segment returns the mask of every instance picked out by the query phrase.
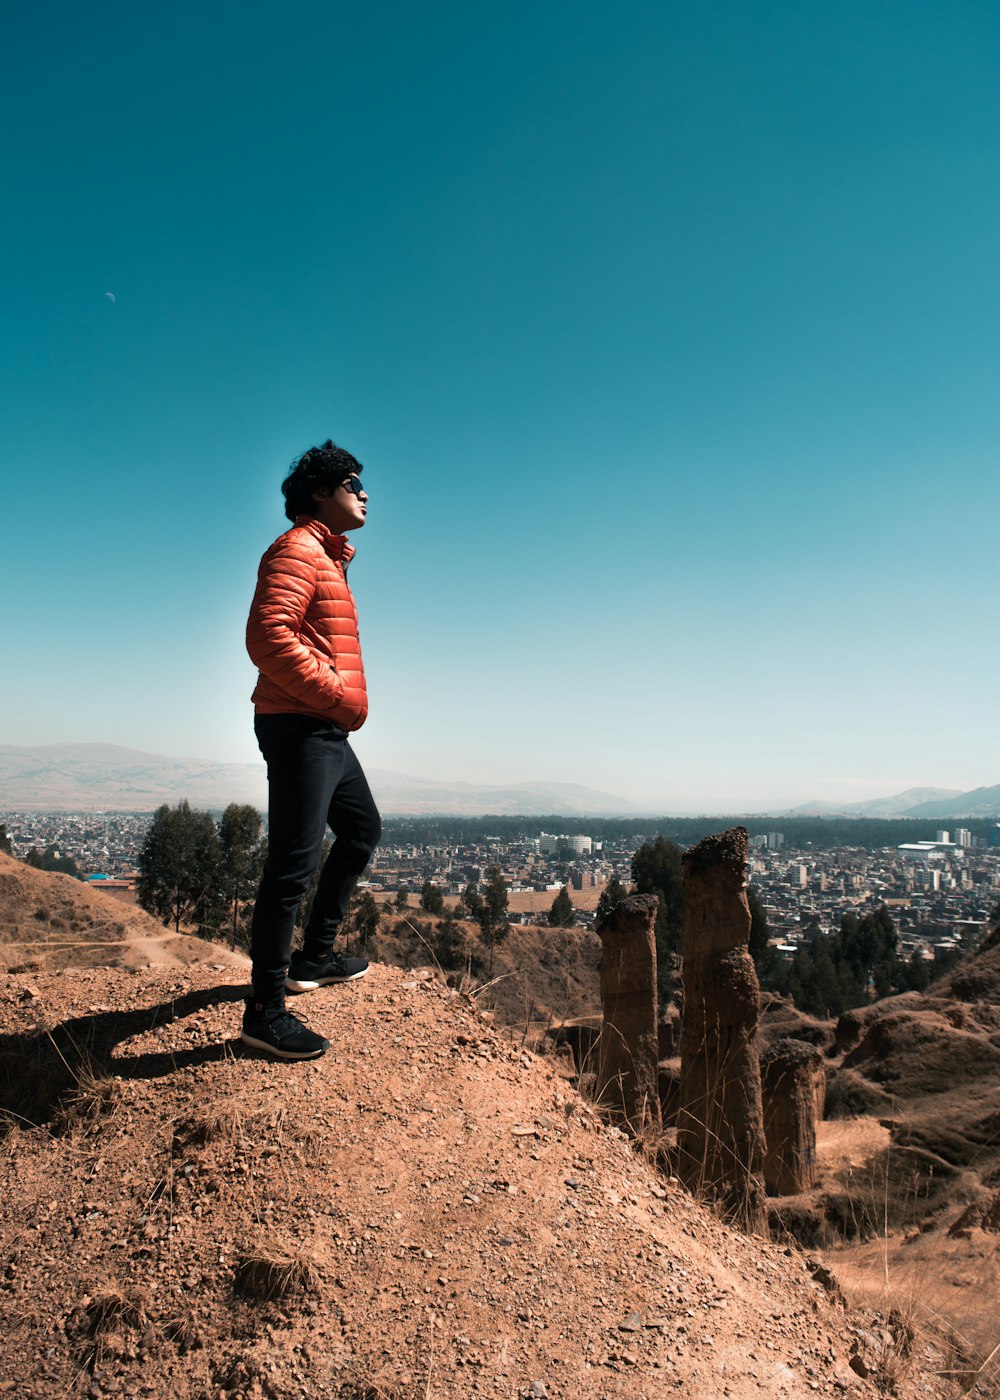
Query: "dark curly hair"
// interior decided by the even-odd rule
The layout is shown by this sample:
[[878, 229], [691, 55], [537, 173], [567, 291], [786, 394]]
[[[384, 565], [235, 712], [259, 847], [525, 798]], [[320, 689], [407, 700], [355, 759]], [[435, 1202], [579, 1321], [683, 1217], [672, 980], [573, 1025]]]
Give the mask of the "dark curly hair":
[[285, 514], [292, 522], [300, 515], [314, 513], [316, 493], [330, 491], [353, 474], [360, 474], [363, 469], [361, 464], [349, 453], [329, 440], [304, 452], [294, 461], [281, 487], [286, 502]]

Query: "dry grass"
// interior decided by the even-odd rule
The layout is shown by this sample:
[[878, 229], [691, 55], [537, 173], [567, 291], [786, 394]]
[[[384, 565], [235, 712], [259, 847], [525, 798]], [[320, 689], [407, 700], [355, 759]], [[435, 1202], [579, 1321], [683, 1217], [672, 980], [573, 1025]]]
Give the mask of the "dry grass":
[[179, 1315], [165, 1321], [162, 1325], [161, 1330], [163, 1336], [177, 1347], [181, 1353], [200, 1348], [203, 1344], [194, 1322], [189, 1316]]
[[74, 1072], [74, 1087], [63, 1095], [52, 1121], [53, 1132], [70, 1131], [75, 1128], [91, 1131], [109, 1120], [121, 1106], [124, 1096], [123, 1085], [119, 1079], [104, 1074], [87, 1059]]
[[826, 1253], [826, 1260], [852, 1305], [871, 1309], [881, 1321], [870, 1333], [863, 1353], [876, 1382], [895, 1389], [915, 1378], [915, 1367], [925, 1348], [913, 1345], [920, 1338], [931, 1343], [941, 1359], [936, 1372], [964, 1393], [985, 1397], [1000, 1394], [1000, 1351], [995, 1300], [1000, 1282], [1000, 1251], [974, 1251], [948, 1238], [946, 1227], [970, 1186], [965, 1176], [937, 1158], [892, 1144], [875, 1150], [863, 1167], [844, 1164], [843, 1190], [832, 1203], [843, 1218], [840, 1247]]
[[238, 1104], [230, 1102], [220, 1106], [208, 1108], [180, 1119], [174, 1124], [174, 1139], [184, 1146], [202, 1146], [214, 1141], [231, 1142], [242, 1138], [247, 1121]]
[[940, 1238], [929, 1241], [927, 1249], [914, 1257], [905, 1257], [906, 1246], [888, 1237], [861, 1250], [851, 1250], [846, 1258], [827, 1256], [852, 1305], [868, 1307], [887, 1320], [888, 1328], [880, 1335], [874, 1373], [897, 1385], [911, 1376], [914, 1360], [912, 1337], [922, 1334], [934, 1342], [942, 1357], [938, 1373], [952, 1382], [961, 1392], [983, 1397], [1000, 1395], [1000, 1348], [996, 1305], [997, 1275], [981, 1271], [977, 1279], [969, 1278], [958, 1292]]
[[137, 1294], [124, 1292], [117, 1284], [110, 1283], [92, 1298], [86, 1309], [90, 1335], [95, 1338], [105, 1333], [118, 1331], [124, 1327], [134, 1331], [146, 1324], [146, 1311], [144, 1302]]
[[319, 1283], [318, 1270], [302, 1249], [292, 1249], [276, 1241], [257, 1243], [244, 1249], [235, 1262], [234, 1289], [244, 1297], [256, 1301], [283, 1301], [315, 1290]]
[[86, 1340], [81, 1360], [81, 1379], [97, 1365], [120, 1354], [124, 1348], [123, 1334], [140, 1330], [147, 1324], [148, 1316], [145, 1302], [136, 1292], [127, 1292], [114, 1282], [109, 1282], [89, 1299], [83, 1312]]

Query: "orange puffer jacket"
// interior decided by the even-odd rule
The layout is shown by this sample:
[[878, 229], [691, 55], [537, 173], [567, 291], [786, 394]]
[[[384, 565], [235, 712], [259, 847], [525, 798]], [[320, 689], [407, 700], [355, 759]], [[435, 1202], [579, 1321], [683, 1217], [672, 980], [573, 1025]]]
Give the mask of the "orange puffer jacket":
[[354, 599], [346, 580], [346, 567], [355, 552], [344, 536], [334, 534], [314, 517], [300, 516], [289, 530], [279, 537], [263, 556], [247, 626], [247, 649], [260, 674], [252, 697], [257, 713], [302, 713], [330, 720], [345, 730], [358, 730], [367, 718], [367, 698]]

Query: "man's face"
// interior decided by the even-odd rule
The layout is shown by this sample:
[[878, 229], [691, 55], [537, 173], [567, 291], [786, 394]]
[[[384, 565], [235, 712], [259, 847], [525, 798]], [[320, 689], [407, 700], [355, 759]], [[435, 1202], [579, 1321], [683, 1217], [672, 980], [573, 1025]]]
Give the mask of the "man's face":
[[334, 533], [339, 534], [362, 527], [366, 518], [368, 497], [357, 475], [353, 476], [323, 494], [318, 494], [314, 497], [315, 507], [313, 514]]

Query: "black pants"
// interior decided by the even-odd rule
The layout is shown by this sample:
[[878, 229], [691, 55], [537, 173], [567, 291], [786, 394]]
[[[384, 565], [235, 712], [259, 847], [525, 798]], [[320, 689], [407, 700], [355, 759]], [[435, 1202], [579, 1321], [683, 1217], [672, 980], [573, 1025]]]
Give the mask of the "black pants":
[[266, 1004], [282, 1003], [295, 919], [321, 858], [327, 825], [336, 837], [321, 874], [310, 918], [304, 933], [304, 951], [310, 959], [323, 957], [331, 949], [354, 887], [381, 835], [381, 822], [364, 773], [349, 744], [347, 732], [326, 721], [299, 714], [256, 715], [255, 732], [267, 766], [269, 790], [268, 825], [268, 854], [254, 909], [251, 928], [252, 979], [255, 999]]

